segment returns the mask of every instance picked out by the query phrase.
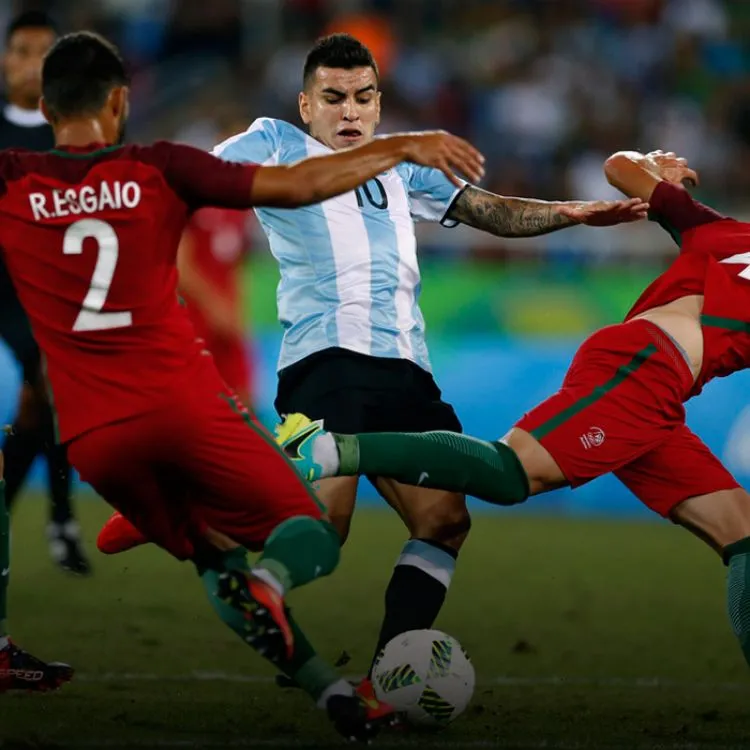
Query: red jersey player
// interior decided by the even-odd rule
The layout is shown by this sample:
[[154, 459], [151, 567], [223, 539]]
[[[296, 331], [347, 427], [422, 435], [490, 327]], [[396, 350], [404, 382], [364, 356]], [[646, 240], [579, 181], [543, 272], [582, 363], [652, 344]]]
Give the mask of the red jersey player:
[[[207, 204], [239, 209], [257, 205], [292, 207], [320, 201], [349, 190], [405, 159], [441, 168], [454, 180], [453, 167], [475, 178], [481, 176], [481, 157], [469, 144], [445, 133], [399, 136], [356, 149], [283, 167], [229, 164], [196, 149], [162, 142], [149, 147], [119, 145], [128, 108], [127, 76], [117, 50], [99, 36], [83, 32], [61, 38], [44, 59], [42, 108], [55, 133], [56, 150], [46, 153], [12, 151], [0, 153], [0, 248], [44, 358], [61, 437], [73, 465], [88, 482], [146, 536], [179, 559], [193, 560], [215, 611], [233, 630], [305, 687], [345, 735], [366, 738], [389, 711], [368, 696], [360, 696], [318, 657], [285, 610], [284, 592], [333, 571], [339, 558], [339, 539], [311, 493], [263, 429], [246, 412], [222, 381], [178, 300], [176, 258], [178, 242], [190, 212]], [[252, 571], [247, 565], [246, 548], [263, 551]]]
[[246, 406], [250, 405], [250, 369], [245, 346], [242, 310], [241, 281], [241, 269], [248, 243], [248, 231], [249, 213], [230, 209], [208, 207], [196, 212], [192, 217], [182, 237], [178, 253], [179, 288], [199, 337], [203, 339], [213, 358], [220, 375]]
[[708, 381], [750, 367], [750, 224], [727, 218], [694, 200], [682, 186], [684, 180], [696, 181], [698, 176], [673, 154], [621, 152], [610, 157], [604, 169], [611, 183], [628, 195], [649, 201], [652, 214], [677, 238], [681, 252], [668, 269], [640, 297], [624, 322], [595, 332], [578, 350], [559, 391], [521, 418], [502, 441], [491, 443], [451, 433], [404, 434], [331, 435], [299, 414], [288, 417], [279, 437], [308, 479], [355, 474], [389, 476], [406, 483], [464, 492], [501, 505], [522, 503], [528, 496], [566, 485], [575, 487], [611, 471], [649, 508], [694, 532], [721, 554], [728, 567], [728, 606], [732, 627], [750, 664], [750, 496], [685, 423], [684, 402], [698, 394]]

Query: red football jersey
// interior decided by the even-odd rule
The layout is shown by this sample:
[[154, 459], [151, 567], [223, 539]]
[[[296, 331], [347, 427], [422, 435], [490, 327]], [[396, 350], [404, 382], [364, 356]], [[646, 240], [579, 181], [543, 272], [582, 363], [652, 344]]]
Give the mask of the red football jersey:
[[205, 356], [186, 311], [178, 302], [176, 256], [180, 238], [190, 212], [207, 204], [248, 209], [256, 165], [232, 165], [191, 147], [162, 142], [146, 147], [128, 146], [73, 148], [48, 152], [8, 151], [0, 153], [0, 245], [9, 271], [42, 353], [57, 417], [60, 441], [64, 442], [101, 425], [123, 420], [158, 407], [163, 394], [186, 383]]
[[[193, 243], [193, 259], [197, 269], [221, 294], [224, 299], [240, 314], [241, 296], [238, 273], [248, 246], [247, 227], [249, 216], [247, 212], [218, 208], [204, 208], [194, 214], [185, 229]], [[187, 303], [192, 316], [200, 330], [210, 329], [202, 310], [185, 290], [182, 295]]]
[[707, 382], [716, 377], [722, 377], [750, 366], [750, 224], [727, 218], [694, 200], [682, 187], [663, 182], [655, 190], [651, 200], [651, 209], [676, 237], [680, 245], [680, 254], [665, 272], [648, 287], [628, 314], [627, 319], [687, 295], [704, 295], [701, 320], [704, 344], [703, 365], [691, 395], [699, 393]]

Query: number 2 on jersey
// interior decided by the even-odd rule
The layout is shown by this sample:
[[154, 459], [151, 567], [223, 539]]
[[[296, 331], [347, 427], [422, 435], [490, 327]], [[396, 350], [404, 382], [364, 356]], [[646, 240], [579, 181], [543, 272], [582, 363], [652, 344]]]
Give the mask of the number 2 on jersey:
[[101, 312], [110, 289], [119, 257], [119, 243], [115, 231], [111, 225], [98, 219], [82, 219], [70, 225], [65, 233], [63, 243], [63, 254], [68, 255], [82, 255], [84, 239], [91, 238], [97, 242], [97, 259], [89, 288], [73, 326], [73, 330], [79, 332], [107, 330], [132, 326], [132, 315], [131, 311], [115, 312]]

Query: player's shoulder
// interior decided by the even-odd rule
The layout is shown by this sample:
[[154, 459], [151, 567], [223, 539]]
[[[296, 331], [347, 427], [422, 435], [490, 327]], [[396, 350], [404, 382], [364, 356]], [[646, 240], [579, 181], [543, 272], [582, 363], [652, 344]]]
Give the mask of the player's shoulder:
[[306, 156], [308, 136], [299, 128], [291, 123], [276, 118], [262, 117], [253, 121], [247, 129], [225, 140], [213, 149], [214, 154], [229, 161], [253, 161], [266, 164], [274, 164]]

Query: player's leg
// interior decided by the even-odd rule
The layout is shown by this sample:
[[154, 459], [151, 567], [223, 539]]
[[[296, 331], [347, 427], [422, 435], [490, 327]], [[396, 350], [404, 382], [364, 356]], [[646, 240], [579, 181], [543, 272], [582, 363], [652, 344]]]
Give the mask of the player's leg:
[[[284, 608], [284, 593], [330, 572], [338, 562], [340, 544], [334, 528], [323, 520], [313, 495], [265, 430], [255, 424], [232, 396], [221, 395], [224, 386], [216, 374], [209, 374], [203, 388], [198, 385], [159, 413], [106, 428], [72, 442], [70, 459], [88, 481], [149, 539], [181, 558], [194, 559], [214, 610], [245, 642], [264, 652], [276, 665], [302, 685], [321, 707], [325, 707], [338, 730], [348, 735], [368, 737], [378, 724], [390, 722], [391, 709], [381, 703], [366, 704], [314, 650]], [[138, 467], [159, 468], [160, 494], [147, 492], [150, 483], [138, 480]], [[244, 548], [264, 550], [249, 572]], [[288, 652], [290, 629], [294, 640], [292, 652]], [[188, 484], [181, 495], [176, 495], [182, 482]], [[217, 544], [217, 539], [229, 540], [226, 545]]]
[[72, 678], [73, 670], [69, 665], [58, 663], [46, 663], [18, 647], [10, 640], [7, 625], [7, 600], [10, 577], [10, 540], [9, 515], [5, 502], [5, 483], [2, 476], [3, 457], [0, 453], [0, 693], [10, 690], [45, 691], [53, 690]]
[[682, 425], [661, 445], [617, 473], [618, 478], [651, 509], [688, 529], [719, 553], [728, 567], [727, 584], [727, 603], [730, 620], [746, 660], [750, 666], [750, 496], [697, 436]]
[[4, 333], [22, 369], [23, 382], [18, 410], [11, 432], [6, 438], [3, 448], [7, 462], [6, 483], [7, 502], [10, 509], [21, 490], [36, 456], [43, 453], [47, 456], [48, 483], [52, 505], [52, 516], [47, 528], [50, 556], [63, 570], [80, 574], [90, 573], [90, 565], [81, 546], [80, 531], [71, 509], [71, 484], [70, 469], [63, 447], [57, 446], [53, 412], [48, 400], [42, 372], [40, 354], [22, 309], [8, 324]]
[[[340, 540], [335, 529], [323, 516], [321, 507], [310, 488], [303, 482], [272, 438], [232, 397], [215, 397], [215, 389], [207, 389], [207, 397], [195, 402], [192, 417], [184, 427], [184, 464], [196, 485], [207, 492], [197, 505], [202, 519], [209, 528], [224, 534], [249, 549], [262, 549], [262, 553], [248, 574], [269, 584], [281, 598], [292, 589], [306, 584], [333, 571], [339, 560]], [[377, 720], [386, 720], [390, 710], [376, 702], [369, 706], [354, 695], [352, 689], [314, 650], [291, 617], [288, 621], [294, 635], [294, 649], [290, 652], [277, 654], [274, 663], [309, 693], [320, 707], [326, 706], [340, 730], [366, 735]], [[243, 607], [243, 586], [237, 585], [230, 596], [220, 598], [236, 607]]]
[[72, 496], [72, 472], [67, 456], [67, 448], [57, 442], [57, 434], [53, 409], [49, 401], [41, 369], [37, 373], [35, 392], [41, 419], [40, 430], [42, 441], [42, 449], [46, 459], [48, 488], [51, 503], [50, 510], [50, 519], [47, 530], [50, 554], [53, 559], [63, 570], [80, 575], [87, 575], [91, 573], [91, 565], [82, 545], [80, 527], [74, 515]]
[[575, 486], [625, 465], [662, 442], [668, 433], [685, 419], [682, 399], [693, 383], [691, 373], [678, 350], [657, 327], [643, 320], [606, 328], [591, 337], [579, 350], [559, 392], [526, 415], [503, 441], [489, 442], [449, 432], [411, 434], [331, 435], [299, 415], [285, 432], [285, 445], [290, 445], [303, 475], [311, 480], [329, 476], [363, 473], [389, 476], [406, 484], [463, 492], [496, 504], [510, 505], [522, 502], [530, 495], [567, 483]]
[[[276, 406], [280, 414], [305, 410], [340, 432], [423, 431], [438, 429], [462, 430], [453, 408], [442, 401], [440, 391], [430, 375], [410, 362], [370, 357], [343, 350], [333, 349], [313, 355], [281, 373]], [[459, 550], [469, 528], [470, 520], [462, 495], [409, 487], [379, 476], [374, 482], [380, 493], [399, 514], [411, 534], [398, 558], [385, 593], [385, 613], [375, 654], [394, 636], [407, 630], [431, 628], [445, 600]], [[321, 481], [318, 494], [332, 520], [345, 540], [354, 506], [357, 477]]]
[[41, 418], [33, 386], [25, 381], [20, 389], [18, 408], [12, 424], [4, 439], [2, 449], [6, 459], [6, 505], [11, 510], [33, 463], [42, 450], [42, 441], [40, 431]]
[[378, 491], [397, 512], [408, 529], [410, 538], [405, 544], [398, 558], [385, 595], [385, 612], [374, 654], [374, 658], [392, 638], [407, 631], [432, 628], [448, 595], [460, 550], [470, 530], [470, 517], [462, 494], [405, 485], [388, 478], [379, 477], [375, 481]]

